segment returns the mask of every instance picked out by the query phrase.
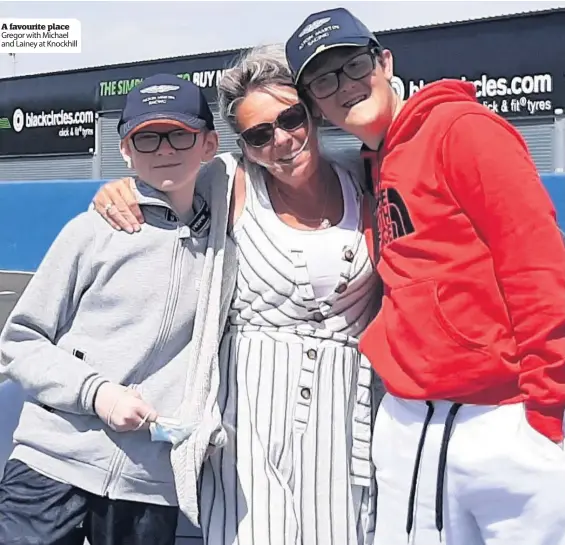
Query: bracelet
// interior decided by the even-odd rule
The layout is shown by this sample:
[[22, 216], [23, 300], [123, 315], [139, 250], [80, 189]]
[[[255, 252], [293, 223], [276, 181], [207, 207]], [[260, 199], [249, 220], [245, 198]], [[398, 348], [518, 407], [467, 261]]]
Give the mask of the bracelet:
[[109, 381], [107, 380], [103, 380], [96, 388], [93, 395], [91, 407], [95, 414], [97, 414], [95, 407], [96, 400], [100, 389], [103, 385], [109, 383]]
[[111, 428], [112, 429], [114, 429], [113, 425], [112, 427], [111, 419], [116, 407], [118, 404], [120, 400], [120, 396], [117, 396], [108, 414], [107, 419], [107, 426]]
[[104, 383], [99, 384], [97, 388], [95, 389], [92, 400], [92, 409], [96, 415], [96, 413], [95, 404], [100, 387], [106, 382], [102, 382]]

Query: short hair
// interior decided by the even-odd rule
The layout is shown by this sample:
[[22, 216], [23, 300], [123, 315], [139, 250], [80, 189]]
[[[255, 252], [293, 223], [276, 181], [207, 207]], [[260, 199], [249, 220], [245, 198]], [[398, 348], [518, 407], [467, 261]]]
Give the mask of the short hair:
[[283, 45], [269, 45], [255, 47], [240, 57], [234, 66], [226, 70], [218, 86], [218, 99], [220, 115], [231, 127], [234, 131], [239, 132], [235, 115], [235, 109], [236, 103], [245, 97], [250, 91], [258, 89], [268, 89], [274, 86], [287, 86], [295, 90], [292, 74], [287, 62]]

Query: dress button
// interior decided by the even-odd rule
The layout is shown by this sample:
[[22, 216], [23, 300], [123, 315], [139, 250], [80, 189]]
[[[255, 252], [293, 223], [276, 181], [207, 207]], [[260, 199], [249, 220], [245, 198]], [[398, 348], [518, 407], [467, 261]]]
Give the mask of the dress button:
[[353, 260], [354, 256], [353, 251], [350, 249], [349, 249], [345, 251], [344, 256], [345, 260], [349, 262], [350, 262]]
[[307, 357], [312, 360], [316, 359], [317, 354], [316, 350], [312, 349], [309, 349], [307, 352]]
[[343, 283], [338, 285], [335, 291], [339, 294], [341, 294], [345, 292], [347, 287], [346, 284]]
[[322, 322], [324, 319], [324, 317], [322, 313], [320, 312], [315, 312], [313, 316], [314, 320], [318, 322]]
[[302, 398], [306, 400], [310, 399], [311, 395], [311, 392], [309, 388], [302, 388], [301, 390], [301, 394]]

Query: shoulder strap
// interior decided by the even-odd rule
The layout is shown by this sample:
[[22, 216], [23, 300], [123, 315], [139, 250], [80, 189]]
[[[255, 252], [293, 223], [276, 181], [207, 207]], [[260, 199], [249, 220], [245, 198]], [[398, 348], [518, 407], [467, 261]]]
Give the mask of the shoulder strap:
[[374, 190], [374, 186], [372, 178], [372, 166], [370, 158], [363, 158], [365, 177], [365, 192], [369, 200], [372, 235], [373, 245], [374, 265], [376, 267], [380, 259], [380, 237], [377, 220], [378, 206], [378, 199], [375, 195]]
[[379, 196], [375, 196], [374, 187], [372, 176], [372, 164], [370, 158], [363, 158], [365, 175], [365, 193], [369, 201], [371, 224], [373, 248], [374, 263], [373, 265], [375, 273], [377, 277], [377, 284], [376, 288], [377, 292], [378, 310], [382, 307], [382, 301], [384, 294], [384, 284], [382, 279], [377, 270], [377, 267], [380, 260], [380, 236], [377, 218], [379, 202]]

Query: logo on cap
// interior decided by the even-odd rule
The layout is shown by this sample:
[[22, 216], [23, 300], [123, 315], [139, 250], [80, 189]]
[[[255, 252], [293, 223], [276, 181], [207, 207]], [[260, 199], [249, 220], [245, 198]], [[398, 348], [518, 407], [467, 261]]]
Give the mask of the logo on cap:
[[152, 94], [157, 93], [163, 93], [180, 89], [180, 87], [175, 85], [155, 85], [140, 90], [140, 93], [148, 93]]
[[305, 27], [303, 29], [298, 36], [300, 38], [312, 32], [317, 29], [331, 20], [331, 17], [329, 17], [325, 18], [319, 19], [311, 23]]

